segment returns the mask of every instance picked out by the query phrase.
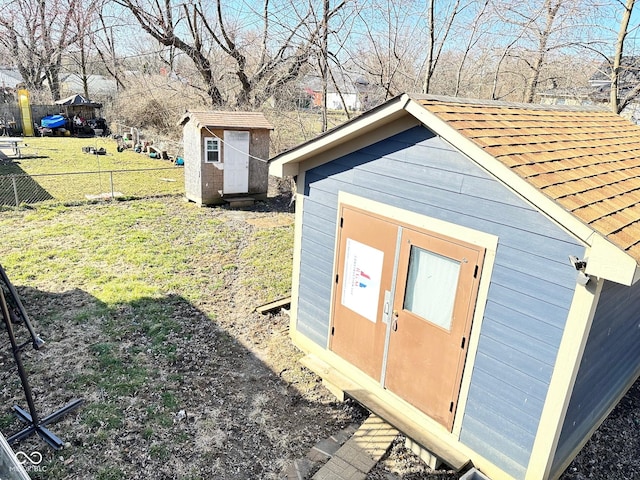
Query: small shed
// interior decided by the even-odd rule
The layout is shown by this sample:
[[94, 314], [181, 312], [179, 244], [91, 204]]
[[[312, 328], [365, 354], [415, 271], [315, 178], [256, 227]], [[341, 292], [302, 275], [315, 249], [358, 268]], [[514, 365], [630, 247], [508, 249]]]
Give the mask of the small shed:
[[227, 200], [248, 197], [257, 200], [266, 198], [268, 187], [269, 134], [273, 128], [261, 112], [189, 111], [181, 119], [179, 123], [183, 128], [185, 187], [187, 199], [201, 205], [221, 204]]
[[296, 225], [290, 332], [294, 343], [306, 353], [303, 362], [319, 374], [336, 394], [351, 396], [401, 430], [426, 452], [460, 470], [471, 464], [492, 479], [549, 479], [558, 477], [640, 375], [640, 128], [617, 115], [597, 108], [516, 104], [403, 94], [314, 139], [270, 159], [271, 174], [296, 178]]

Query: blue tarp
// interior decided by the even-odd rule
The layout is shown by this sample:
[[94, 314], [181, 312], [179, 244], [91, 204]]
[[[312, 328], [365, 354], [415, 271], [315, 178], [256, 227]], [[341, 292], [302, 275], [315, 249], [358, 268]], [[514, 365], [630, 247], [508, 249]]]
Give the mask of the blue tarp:
[[67, 121], [65, 117], [61, 115], [52, 115], [41, 118], [41, 126], [47, 128], [53, 128], [64, 127]]

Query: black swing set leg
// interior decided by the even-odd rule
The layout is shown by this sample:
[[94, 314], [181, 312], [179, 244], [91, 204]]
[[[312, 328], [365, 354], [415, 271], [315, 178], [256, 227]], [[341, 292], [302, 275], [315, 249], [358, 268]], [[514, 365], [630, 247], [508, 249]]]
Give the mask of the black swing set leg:
[[[83, 403], [83, 399], [77, 399], [53, 413], [42, 418], [38, 416], [28, 378], [21, 357], [21, 350], [31, 342], [28, 342], [22, 345], [18, 345], [14, 334], [12, 320], [3, 290], [0, 285], [0, 309], [9, 338], [13, 354], [29, 410], [28, 412], [16, 405], [13, 408], [16, 415], [20, 420], [29, 425], [22, 430], [6, 439], [10, 445], [26, 438], [36, 433], [51, 447], [56, 450], [64, 447], [64, 442], [45, 426], [54, 422], [62, 416], [75, 409]], [[35, 335], [19, 298], [2, 267], [0, 265], [0, 276], [9, 290], [14, 300], [32, 337], [33, 348], [38, 349], [44, 343]]]

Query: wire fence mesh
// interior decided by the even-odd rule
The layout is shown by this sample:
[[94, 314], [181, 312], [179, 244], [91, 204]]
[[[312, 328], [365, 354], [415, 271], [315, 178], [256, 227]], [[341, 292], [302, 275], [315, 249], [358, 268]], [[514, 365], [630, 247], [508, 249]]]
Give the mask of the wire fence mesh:
[[165, 167], [163, 168], [121, 170], [43, 174], [13, 174], [0, 176], [0, 205], [7, 206], [29, 205], [44, 202], [76, 202], [125, 197], [149, 197], [184, 193], [184, 170], [179, 167]]

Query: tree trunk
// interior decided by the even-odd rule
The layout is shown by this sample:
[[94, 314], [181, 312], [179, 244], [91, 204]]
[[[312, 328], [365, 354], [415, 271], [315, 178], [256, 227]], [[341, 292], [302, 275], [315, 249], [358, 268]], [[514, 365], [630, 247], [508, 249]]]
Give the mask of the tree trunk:
[[322, 33], [321, 46], [321, 65], [322, 87], [322, 120], [321, 131], [325, 132], [328, 128], [327, 95], [328, 95], [328, 67], [329, 69], [328, 60], [328, 15], [330, 6], [329, 4], [329, 0], [323, 0], [323, 7]]
[[610, 98], [611, 110], [615, 113], [619, 113], [623, 107], [620, 105], [619, 92], [619, 83], [621, 71], [621, 63], [623, 55], [624, 43], [625, 38], [628, 32], [628, 27], [635, 0], [627, 0], [625, 6], [616, 43], [615, 51], [611, 75], [611, 83]]
[[546, 13], [546, 17], [545, 28], [540, 34], [536, 56], [532, 66], [532, 75], [528, 83], [524, 100], [527, 103], [532, 103], [534, 100], [542, 68], [546, 59], [548, 42], [550, 37], [555, 19], [563, 0], [557, 0], [552, 4], [552, 0], [546, 0], [544, 6]]
[[435, 46], [435, 21], [434, 16], [435, 0], [429, 0], [428, 11], [429, 44], [428, 49], [422, 93], [428, 94], [430, 89], [430, 84], [433, 71], [433, 67]]

